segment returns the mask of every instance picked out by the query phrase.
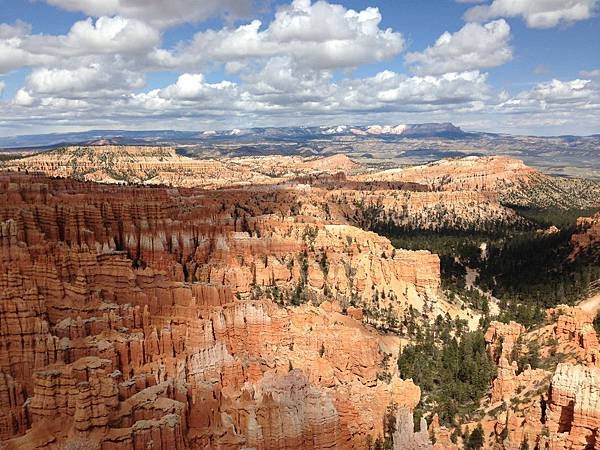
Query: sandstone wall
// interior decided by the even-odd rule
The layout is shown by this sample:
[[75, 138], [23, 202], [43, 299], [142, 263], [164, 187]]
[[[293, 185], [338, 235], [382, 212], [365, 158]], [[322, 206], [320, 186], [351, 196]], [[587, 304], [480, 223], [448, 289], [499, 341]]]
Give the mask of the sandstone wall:
[[[291, 193], [230, 191], [216, 192], [101, 186], [66, 180], [51, 180], [35, 175], [0, 176], [0, 334], [0, 436], [8, 448], [60, 448], [67, 439], [101, 449], [244, 448], [363, 448], [368, 435], [379, 436], [386, 407], [393, 403], [413, 410], [421, 395], [418, 386], [398, 378], [392, 365], [385, 367], [380, 336], [362, 324], [362, 308], [387, 308], [390, 303], [399, 311], [439, 287], [439, 259], [426, 252], [394, 251], [388, 240], [348, 225], [305, 220], [291, 215], [282, 217], [274, 208], [296, 203]], [[310, 295], [309, 301], [297, 307], [274, 297], [275, 288], [289, 296], [300, 284]], [[348, 297], [354, 299], [352, 317], [339, 303]], [[389, 382], [378, 380], [379, 370], [393, 373]], [[374, 289], [387, 295], [373, 300]]]

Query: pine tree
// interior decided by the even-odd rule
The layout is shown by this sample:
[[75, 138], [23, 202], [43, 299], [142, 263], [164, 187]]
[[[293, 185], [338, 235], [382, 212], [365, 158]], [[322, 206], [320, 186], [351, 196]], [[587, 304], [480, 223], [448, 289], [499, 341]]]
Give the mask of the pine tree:
[[466, 450], [473, 450], [482, 449], [484, 442], [484, 435], [482, 426], [479, 423], [478, 425], [469, 436], [466, 442]]

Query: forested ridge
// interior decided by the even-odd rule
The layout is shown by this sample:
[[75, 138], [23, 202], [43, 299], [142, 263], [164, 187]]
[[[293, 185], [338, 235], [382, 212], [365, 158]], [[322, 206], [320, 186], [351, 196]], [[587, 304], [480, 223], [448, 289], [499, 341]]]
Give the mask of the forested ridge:
[[[387, 236], [397, 248], [426, 249], [441, 255], [442, 289], [448, 298], [455, 296], [482, 315], [478, 330], [469, 331], [465, 322], [440, 316], [434, 321], [415, 328], [412, 342], [404, 347], [399, 355], [398, 364], [401, 377], [413, 379], [423, 392], [422, 400], [415, 412], [416, 417], [426, 414], [430, 418], [437, 413], [442, 423], [453, 426], [468, 416], [472, 419], [496, 374], [496, 368], [485, 347], [484, 334], [491, 320], [507, 322], [514, 320], [531, 329], [544, 322], [546, 309], [561, 304], [572, 304], [585, 297], [592, 282], [600, 278], [600, 262], [584, 254], [573, 260], [569, 260], [571, 235], [578, 230], [575, 224], [577, 217], [592, 215], [596, 210], [572, 210], [514, 208], [523, 220], [514, 227], [506, 227], [505, 223], [484, 230], [444, 228], [436, 231], [392, 226], [388, 223], [373, 226], [374, 230]], [[520, 368], [527, 365], [538, 367], [541, 363], [538, 352], [533, 348], [516, 357]], [[490, 299], [497, 299], [499, 315], [490, 317]], [[467, 269], [477, 274], [472, 287], [467, 286], [466, 279]], [[478, 436], [475, 432], [472, 440], [468, 435], [464, 442], [477, 448]], [[600, 332], [600, 319], [595, 323]]]
[[477, 291], [466, 289], [465, 278], [467, 268], [475, 270], [478, 275], [475, 284], [498, 299], [501, 313], [497, 320], [506, 321], [514, 320], [529, 328], [543, 321], [545, 309], [561, 304], [573, 304], [585, 296], [592, 281], [600, 278], [600, 262], [585, 254], [572, 261], [568, 258], [571, 251], [570, 237], [577, 230], [575, 224], [577, 217], [593, 214], [597, 209], [547, 209], [515, 208], [516, 212], [526, 220], [527, 226], [507, 227], [503, 224], [488, 231], [444, 228], [437, 231], [385, 226], [374, 228], [388, 237], [397, 248], [415, 249], [426, 249], [441, 255], [442, 287], [446, 292], [457, 293], [475, 309], [486, 312], [488, 307], [486, 300]]

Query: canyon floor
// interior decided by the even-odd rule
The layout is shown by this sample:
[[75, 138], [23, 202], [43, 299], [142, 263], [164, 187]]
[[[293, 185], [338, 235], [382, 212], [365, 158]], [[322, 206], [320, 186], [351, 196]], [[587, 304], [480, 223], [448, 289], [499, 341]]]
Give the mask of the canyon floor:
[[548, 176], [508, 156], [468, 157], [436, 161], [422, 166], [371, 168], [342, 154], [325, 157], [279, 156], [197, 159], [179, 154], [174, 147], [102, 146], [66, 146], [24, 158], [3, 161], [0, 170], [0, 443], [6, 449], [134, 450], [201, 449], [600, 449], [600, 344], [597, 337], [600, 275], [600, 186], [596, 180]]

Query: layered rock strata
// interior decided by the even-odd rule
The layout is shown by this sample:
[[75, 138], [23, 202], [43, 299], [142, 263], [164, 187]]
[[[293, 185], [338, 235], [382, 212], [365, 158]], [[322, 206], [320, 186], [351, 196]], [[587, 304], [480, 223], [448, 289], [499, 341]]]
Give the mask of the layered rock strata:
[[111, 449], [258, 448], [363, 448], [369, 437], [382, 434], [382, 418], [391, 403], [412, 410], [420, 399], [419, 387], [401, 379], [382, 351], [390, 342], [363, 324], [368, 314], [375, 321], [377, 310], [400, 313], [410, 305], [417, 308], [439, 289], [439, 259], [427, 252], [395, 251], [388, 240], [345, 224], [294, 214], [299, 198], [294, 190], [229, 190], [219, 191], [105, 186], [29, 175], [0, 175], [0, 437], [8, 448], [61, 448], [66, 441], [94, 448]]
[[[479, 422], [484, 428], [485, 448], [517, 449], [526, 447], [554, 450], [600, 449], [600, 438], [597, 434], [600, 414], [600, 381], [598, 365], [598, 338], [592, 324], [593, 316], [580, 307], [560, 306], [548, 311], [549, 324], [541, 328], [528, 332], [520, 325], [513, 322], [507, 324], [492, 322], [485, 336], [489, 351], [498, 366], [497, 376], [492, 384], [488, 399], [483, 406], [484, 415]], [[521, 356], [527, 356], [534, 346], [545, 367], [533, 369], [516, 361]], [[443, 443], [448, 433], [434, 426], [432, 432]], [[469, 429], [475, 427], [477, 423], [463, 425]], [[560, 361], [553, 369], [552, 361]]]

